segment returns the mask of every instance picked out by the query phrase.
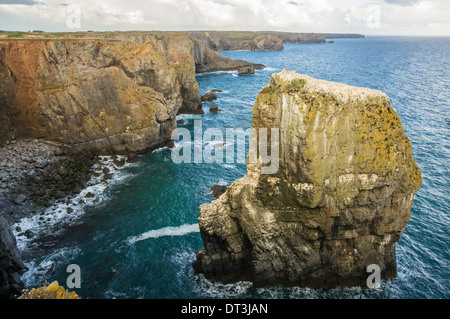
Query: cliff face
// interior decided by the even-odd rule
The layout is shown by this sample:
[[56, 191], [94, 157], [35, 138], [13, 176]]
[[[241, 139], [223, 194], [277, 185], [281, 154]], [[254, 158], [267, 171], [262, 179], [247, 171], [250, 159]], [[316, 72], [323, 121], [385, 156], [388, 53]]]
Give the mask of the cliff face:
[[12, 298], [21, 294], [21, 290], [25, 288], [20, 278], [20, 272], [24, 271], [26, 267], [23, 263], [16, 245], [16, 240], [10, 228], [9, 224], [4, 217], [0, 213], [0, 299]]
[[238, 70], [245, 67], [250, 67], [254, 69], [261, 69], [265, 67], [260, 64], [254, 64], [243, 60], [224, 57], [217, 52], [208, 47], [208, 42], [196, 39], [193, 39], [194, 47], [194, 55], [196, 70], [197, 73], [213, 72], [220, 71], [227, 71]]
[[182, 113], [203, 114], [199, 89], [195, 76], [195, 72], [229, 71], [249, 66], [258, 69], [264, 66], [224, 57], [209, 48], [208, 44], [183, 32], [149, 32], [121, 33], [87, 33], [71, 39], [58, 38], [55, 34], [48, 39], [0, 40], [0, 143], [16, 135], [34, 138], [43, 138], [72, 146], [77, 151], [89, 150], [94, 153], [117, 153], [141, 152], [161, 146], [170, 141], [171, 132], [176, 126], [176, 115]]
[[409, 219], [415, 193], [421, 185], [421, 174], [411, 154], [411, 143], [403, 131], [400, 119], [383, 92], [314, 79], [285, 70], [278, 74], [273, 74], [269, 85], [263, 88], [256, 100], [253, 111], [253, 128], [279, 128], [279, 169], [275, 174], [267, 175], [261, 174], [261, 162], [249, 163], [246, 176], [236, 181], [216, 200], [200, 207], [199, 224], [205, 247], [197, 252], [197, 258], [193, 265], [195, 270], [214, 280], [225, 282], [249, 280], [260, 286], [277, 284], [307, 286], [366, 285], [368, 264], [378, 264], [384, 279], [396, 276], [395, 244], [399, 239]]
[[[281, 32], [262, 32], [240, 31], [207, 31], [203, 32], [190, 32], [189, 35], [193, 38], [200, 40], [210, 49], [216, 51], [252, 50], [284, 50], [283, 43], [325, 43], [327, 38], [327, 34], [319, 33], [303, 33]], [[359, 35], [342, 35], [343, 38], [347, 37], [355, 37]], [[334, 36], [339, 36], [339, 33]]]
[[299, 33], [301, 34], [297, 34], [287, 35], [283, 37], [283, 42], [286, 43], [322, 43], [326, 42], [326, 34], [317, 33], [304, 33], [306, 34]]
[[[167, 34], [162, 39], [151, 35], [132, 36], [112, 39], [40, 40], [0, 41], [0, 86], [2, 121], [14, 129], [18, 135], [48, 139], [71, 145], [80, 150], [87, 149], [96, 153], [123, 153], [147, 150], [166, 143], [176, 125], [175, 115], [180, 112], [201, 112], [200, 92], [195, 77], [194, 47], [190, 38], [184, 34]], [[10, 134], [10, 129], [2, 131], [5, 137]]]
[[283, 41], [278, 37], [272, 35], [262, 34], [251, 32], [241, 32], [249, 39], [242, 40], [230, 39], [230, 33], [232, 36], [233, 32], [192, 32], [188, 34], [192, 37], [199, 40], [212, 50], [217, 51], [251, 50], [283, 50]]

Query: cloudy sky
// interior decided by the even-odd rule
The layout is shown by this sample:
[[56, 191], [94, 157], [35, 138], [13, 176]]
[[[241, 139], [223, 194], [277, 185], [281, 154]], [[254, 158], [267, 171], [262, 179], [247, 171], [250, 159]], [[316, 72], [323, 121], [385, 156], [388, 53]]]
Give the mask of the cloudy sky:
[[323, 0], [199, 0], [129, 0], [125, 1], [107, 0], [0, 0], [0, 30], [11, 30], [26, 31], [33, 30], [56, 31], [77, 31], [94, 30], [99, 31], [130, 30], [267, 30], [301, 32], [359, 33], [370, 35], [450, 35], [450, 0], [345, 0], [341, 1]]

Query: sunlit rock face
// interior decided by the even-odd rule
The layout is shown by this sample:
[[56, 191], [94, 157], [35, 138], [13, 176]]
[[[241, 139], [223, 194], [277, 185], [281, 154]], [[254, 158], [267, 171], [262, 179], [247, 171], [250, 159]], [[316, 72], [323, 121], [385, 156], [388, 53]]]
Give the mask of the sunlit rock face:
[[176, 114], [181, 112], [192, 113], [201, 113], [200, 91], [195, 78], [194, 43], [188, 35], [181, 33], [165, 33], [161, 36], [149, 34], [114, 34], [105, 39], [96, 38], [0, 41], [0, 88], [3, 129], [2, 136], [7, 139], [13, 129], [17, 135], [51, 140], [70, 145], [80, 150], [87, 150], [97, 153], [123, 153], [149, 150], [162, 145], [170, 139], [171, 133], [176, 126]]
[[375, 264], [381, 268], [381, 278], [386, 279], [396, 276], [395, 246], [409, 220], [415, 193], [421, 185], [421, 172], [411, 154], [411, 143], [403, 130], [401, 121], [384, 92], [320, 80], [285, 70], [272, 76], [269, 85], [263, 88], [256, 99], [253, 110], [253, 128], [279, 128], [279, 170], [273, 174], [261, 174], [262, 162], [248, 163], [247, 174], [229, 186], [224, 194], [211, 203], [200, 206], [199, 224], [205, 247], [197, 252], [194, 269], [212, 280], [228, 283], [243, 280], [251, 281], [257, 286], [274, 285], [328, 287], [339, 285], [354, 286], [366, 286], [368, 265]]

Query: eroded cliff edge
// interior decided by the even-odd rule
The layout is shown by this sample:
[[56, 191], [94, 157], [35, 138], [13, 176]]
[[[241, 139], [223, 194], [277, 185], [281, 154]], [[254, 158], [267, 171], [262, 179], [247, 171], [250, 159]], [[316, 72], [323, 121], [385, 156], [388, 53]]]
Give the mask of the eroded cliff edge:
[[188, 36], [171, 35], [166, 37], [164, 42], [154, 36], [138, 37], [131, 37], [126, 40], [118, 39], [81, 39], [0, 41], [0, 76], [2, 80], [0, 87], [2, 97], [0, 107], [4, 114], [3, 121], [9, 120], [18, 135], [52, 140], [73, 146], [80, 150], [89, 150], [95, 153], [122, 153], [141, 151], [159, 146], [166, 142], [176, 125], [175, 115], [181, 110], [196, 111], [201, 109], [200, 96], [198, 85], [195, 79], [195, 68], [193, 56], [193, 46]]
[[414, 197], [421, 184], [421, 172], [411, 154], [411, 144], [404, 132], [399, 118], [386, 95], [378, 91], [319, 80], [285, 70], [271, 77], [270, 84], [262, 89], [256, 100], [253, 110], [253, 128], [279, 128], [279, 170], [273, 175], [261, 175], [261, 163], [248, 164], [247, 174], [228, 187], [226, 192], [213, 202], [201, 206], [198, 222], [205, 247], [197, 252], [193, 268], [210, 279], [228, 283], [243, 280], [253, 281], [257, 286], [272, 285], [292, 285], [316, 287], [343, 285], [350, 286], [366, 286], [367, 275], [366, 267], [371, 264], [379, 265], [383, 280], [396, 276], [395, 246], [409, 220]]
[[222, 70], [237, 70], [241, 67], [254, 64], [245, 61], [229, 59], [203, 45], [201, 41], [181, 32], [118, 33], [84, 34], [80, 37], [62, 37], [21, 39], [0, 41], [0, 143], [14, 136], [51, 140], [70, 146], [77, 151], [87, 151], [97, 154], [122, 154], [147, 151], [162, 146], [169, 142], [172, 131], [176, 128], [176, 115], [182, 113], [203, 113], [199, 88], [195, 77], [195, 73]]

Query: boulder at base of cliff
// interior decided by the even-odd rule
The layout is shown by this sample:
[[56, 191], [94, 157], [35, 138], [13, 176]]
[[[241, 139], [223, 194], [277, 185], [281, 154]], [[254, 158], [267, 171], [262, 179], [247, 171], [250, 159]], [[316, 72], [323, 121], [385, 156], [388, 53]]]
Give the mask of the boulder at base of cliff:
[[[226, 192], [213, 202], [200, 206], [199, 227], [205, 247], [198, 251], [193, 266], [195, 270], [211, 280], [227, 283], [244, 280], [253, 282], [257, 286], [276, 285], [317, 287], [346, 286], [367, 286], [368, 266], [379, 269], [381, 279], [396, 277], [395, 246], [410, 218], [414, 196], [421, 184], [421, 172], [412, 156], [412, 146], [402, 127], [401, 121], [386, 95], [379, 91], [320, 80], [285, 70], [271, 76], [270, 84], [262, 89], [254, 104], [252, 127], [261, 134], [268, 128], [279, 128], [278, 139], [276, 130], [267, 137], [268, 144], [275, 155], [270, 163], [249, 160], [246, 175], [228, 186]], [[275, 169], [266, 170], [267, 166], [273, 164]]]

